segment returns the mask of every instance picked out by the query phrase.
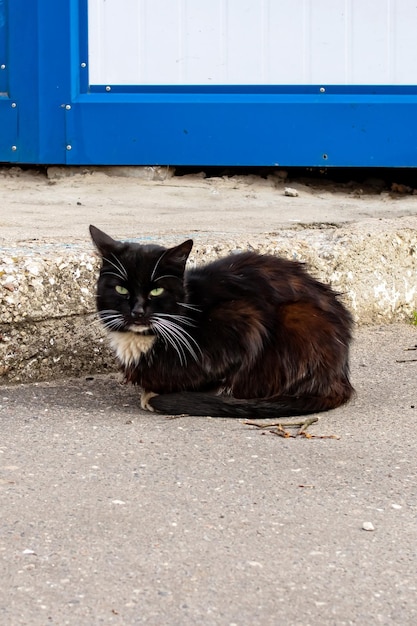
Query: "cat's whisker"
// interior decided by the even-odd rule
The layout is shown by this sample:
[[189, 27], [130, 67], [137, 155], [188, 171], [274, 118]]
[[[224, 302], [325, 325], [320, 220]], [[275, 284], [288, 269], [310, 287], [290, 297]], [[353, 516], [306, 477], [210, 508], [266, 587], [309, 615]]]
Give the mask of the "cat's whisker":
[[201, 309], [193, 305], [186, 303], [177, 302], [178, 305], [183, 307], [188, 308], [197, 312], [201, 313]]
[[88, 325], [93, 326], [97, 326], [103, 325], [103, 322], [100, 317], [96, 317], [95, 319], [91, 320], [90, 324]]
[[201, 356], [201, 349], [196, 341], [183, 327], [171, 320], [165, 319], [160, 319], [158, 314], [155, 318], [164, 329], [172, 335], [189, 353], [194, 359], [197, 363], [200, 360], [198, 355], [192, 344], [193, 344]]
[[121, 269], [126, 276], [127, 278], [128, 274], [127, 271], [124, 265], [118, 256], [113, 253], [112, 252], [112, 257], [113, 257], [115, 261]]
[[103, 320], [108, 319], [113, 319], [118, 318], [120, 319], [124, 317], [119, 313], [115, 313], [111, 314], [110, 313], [106, 314], [101, 313], [101, 317]]
[[[114, 274], [117, 276], [127, 281], [128, 279], [128, 275], [126, 270], [118, 258], [112, 252], [112, 255], [117, 262], [117, 264], [112, 261], [108, 258], [103, 256], [103, 260], [109, 263], [116, 270], [117, 274]], [[101, 273], [110, 273], [106, 271]]]
[[165, 328], [163, 322], [159, 323], [155, 320], [153, 323], [154, 328], [166, 345], [170, 344], [174, 349], [178, 356], [181, 365], [186, 365], [187, 361], [186, 356], [184, 350], [181, 345], [176, 342], [175, 338], [171, 336], [167, 329]]
[[119, 273], [114, 272], [107, 270], [106, 271], [102, 271], [101, 273], [102, 277], [104, 275], [111, 275], [116, 277], [121, 280], [127, 280]]
[[154, 282], [156, 282], [162, 279], [169, 278], [178, 279], [176, 280], [181, 280], [181, 278], [177, 276], [173, 275], [165, 275], [161, 276], [157, 277], [159, 278], [154, 279]]
[[123, 316], [119, 314], [115, 314], [111, 315], [101, 315], [101, 319], [104, 321], [114, 319], [123, 319]]
[[97, 318], [91, 320], [87, 325], [86, 323], [86, 328], [98, 328], [96, 327], [102, 328], [104, 327], [103, 322], [99, 317], [95, 317]]
[[101, 309], [99, 312], [99, 316], [102, 317], [106, 317], [110, 315], [113, 316], [121, 316], [121, 314], [118, 310], [114, 309]]
[[160, 262], [168, 251], [169, 250], [164, 250], [157, 260], [154, 267], [153, 271], [150, 278], [151, 282], [155, 279], [154, 278], [155, 275]]
[[179, 322], [189, 326], [196, 327], [194, 320], [193, 319], [186, 316], [178, 315], [174, 314], [158, 313], [158, 316], [161, 317], [173, 318], [174, 320], [178, 320]]
[[185, 350], [190, 348], [182, 341], [180, 336], [174, 330], [166, 320], [159, 320], [156, 326], [156, 330], [160, 332], [169, 343], [173, 346], [179, 357], [181, 365], [187, 365], [187, 359]]
[[115, 319], [113, 320], [103, 321], [103, 325], [106, 330], [110, 330], [114, 331], [121, 330], [125, 325], [123, 320], [119, 320]]
[[112, 323], [105, 324], [104, 326], [106, 330], [116, 331], [120, 331], [123, 327], [124, 329], [124, 323], [122, 322], [113, 321]]
[[128, 279], [128, 275], [127, 271], [125, 267], [119, 258], [113, 253], [111, 255], [114, 260], [116, 264], [120, 269], [121, 272], [123, 276], [126, 280]]
[[122, 329], [125, 325], [125, 321], [123, 316], [116, 310], [109, 309], [107, 310], [103, 310], [99, 312], [100, 320], [106, 330], [118, 330]]

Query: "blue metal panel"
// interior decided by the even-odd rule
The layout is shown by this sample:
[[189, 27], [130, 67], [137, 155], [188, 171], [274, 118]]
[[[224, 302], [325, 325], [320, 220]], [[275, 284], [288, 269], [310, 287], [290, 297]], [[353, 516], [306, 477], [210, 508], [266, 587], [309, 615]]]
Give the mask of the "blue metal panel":
[[[77, 94], [72, 77], [74, 72], [73, 51], [77, 41], [79, 31], [78, 26], [73, 27], [78, 15], [78, 0], [64, 0], [60, 3], [53, 0], [1, 0], [7, 20], [6, 62], [8, 73], [8, 95], [16, 105], [18, 120], [18, 137], [15, 143], [17, 149], [14, 156], [16, 160], [22, 163], [66, 163], [66, 152], [65, 105]], [[8, 153], [0, 149], [0, 160], [7, 161], [11, 160]], [[8, 123], [0, 111], [0, 124], [3, 129]]]
[[236, 88], [232, 94], [229, 88], [219, 89], [202, 88], [193, 92], [103, 93], [80, 94], [68, 114], [69, 140], [72, 146], [68, 162], [89, 164], [93, 163], [197, 165], [294, 166], [344, 166], [413, 167], [417, 165], [417, 88], [376, 89], [373, 94], [367, 94], [365, 89], [327, 88], [323, 94], [319, 88], [289, 90], [281, 89]]
[[0, 0], [0, 58], [6, 55], [5, 70], [0, 70], [0, 160], [27, 163], [214, 165], [277, 166], [342, 166], [417, 167], [417, 87], [368, 87], [285, 86], [147, 87], [90, 86], [88, 81], [87, 0]]
[[0, 119], [1, 123], [0, 142], [0, 159], [9, 162], [15, 162], [18, 160], [17, 149], [17, 133], [18, 129], [17, 124], [17, 104], [9, 98], [9, 62], [7, 46], [8, 42], [8, 8], [5, 0], [0, 0]]
[[65, 118], [63, 106], [70, 98], [70, 5], [67, 1], [39, 0], [28, 2], [24, 0], [9, 0], [9, 39], [10, 97], [17, 103], [19, 122], [18, 157], [21, 163], [64, 163], [66, 155], [65, 145]]
[[8, 22], [7, 15], [7, 8], [4, 0], [0, 0], [0, 97], [7, 95], [8, 91], [8, 71], [7, 48], [7, 26]]
[[18, 161], [17, 150], [17, 108], [12, 106], [13, 103], [7, 98], [0, 97], [0, 118], [1, 122], [0, 143], [0, 160], [13, 163]]

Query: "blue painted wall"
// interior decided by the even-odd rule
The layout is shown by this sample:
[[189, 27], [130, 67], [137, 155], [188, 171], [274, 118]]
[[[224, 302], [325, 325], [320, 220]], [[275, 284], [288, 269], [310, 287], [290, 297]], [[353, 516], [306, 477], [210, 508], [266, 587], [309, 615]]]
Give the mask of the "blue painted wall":
[[417, 167], [417, 86], [393, 87], [284, 86], [146, 87], [88, 86], [87, 0], [0, 0], [0, 160], [4, 162], [44, 164], [94, 164], [274, 166]]

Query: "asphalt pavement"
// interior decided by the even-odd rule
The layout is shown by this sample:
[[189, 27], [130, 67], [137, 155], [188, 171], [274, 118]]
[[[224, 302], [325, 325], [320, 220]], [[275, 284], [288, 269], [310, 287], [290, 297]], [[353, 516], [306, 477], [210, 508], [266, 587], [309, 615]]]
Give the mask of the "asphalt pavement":
[[121, 385], [115, 374], [0, 388], [0, 529], [0, 623], [6, 626], [89, 625], [183, 625], [232, 626], [417, 624], [417, 470], [416, 439], [417, 405], [417, 328], [409, 324], [358, 329], [352, 356], [352, 378], [358, 394], [349, 405], [324, 415], [309, 429], [314, 438], [284, 438], [236, 420], [184, 417], [173, 420], [140, 411], [136, 389]]

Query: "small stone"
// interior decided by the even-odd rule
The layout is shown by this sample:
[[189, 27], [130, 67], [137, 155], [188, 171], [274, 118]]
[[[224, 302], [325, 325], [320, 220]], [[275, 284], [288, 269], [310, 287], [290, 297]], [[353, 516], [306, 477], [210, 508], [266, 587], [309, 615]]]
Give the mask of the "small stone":
[[375, 529], [374, 525], [370, 522], [364, 522], [362, 526], [362, 529], [366, 531], [374, 531]]
[[296, 189], [288, 187], [285, 187], [284, 190], [284, 195], [290, 197], [298, 197], [298, 192]]

